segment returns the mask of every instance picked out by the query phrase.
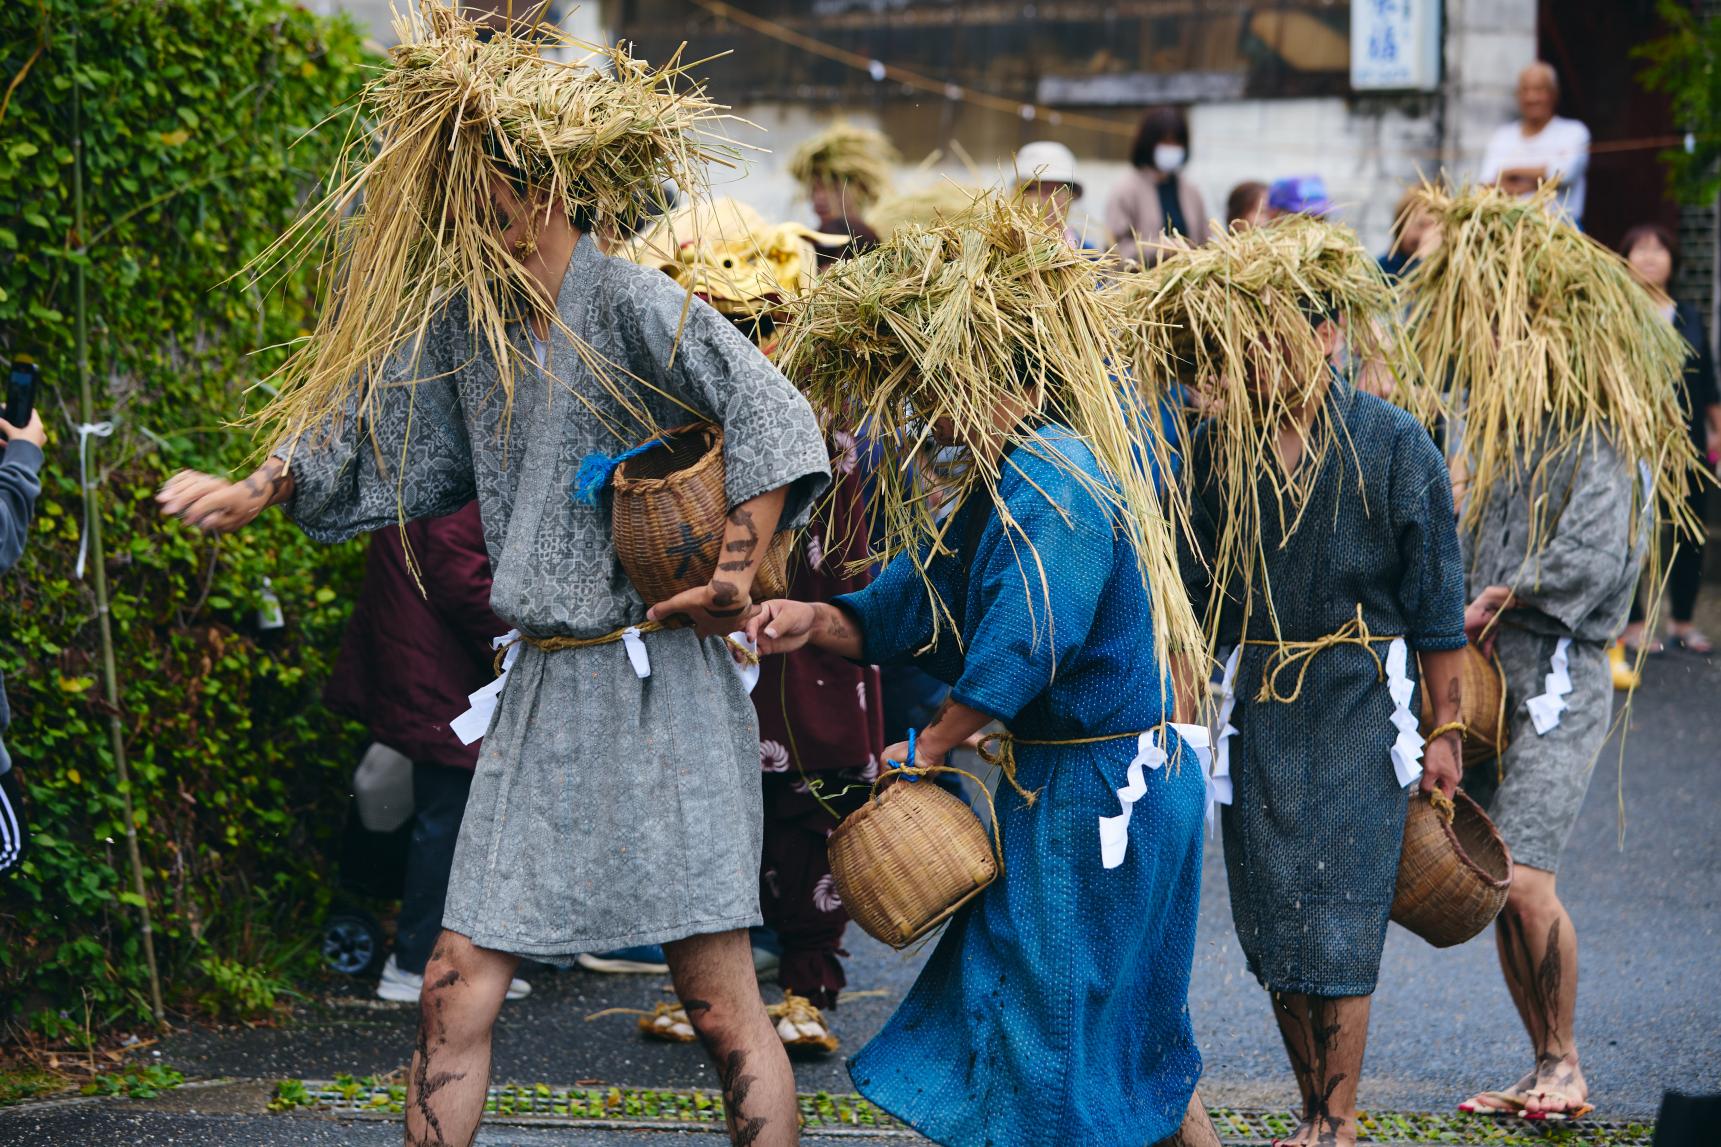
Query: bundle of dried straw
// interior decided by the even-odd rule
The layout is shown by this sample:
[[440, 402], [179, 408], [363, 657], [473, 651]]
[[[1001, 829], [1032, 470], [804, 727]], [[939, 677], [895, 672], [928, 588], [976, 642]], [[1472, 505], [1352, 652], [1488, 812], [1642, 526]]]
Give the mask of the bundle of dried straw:
[[[1659, 505], [1659, 520], [1689, 531], [1698, 528], [1683, 498], [1692, 481], [1707, 481], [1687, 434], [1678, 385], [1688, 349], [1623, 259], [1571, 226], [1552, 208], [1553, 185], [1520, 200], [1491, 187], [1451, 189], [1427, 183], [1414, 193], [1414, 204], [1438, 221], [1440, 245], [1418, 263], [1405, 279], [1414, 351], [1429, 377], [1449, 379], [1451, 405], [1462, 421], [1462, 453], [1468, 476], [1463, 523], [1474, 527], [1489, 499], [1563, 465], [1595, 434], [1607, 441], [1630, 468], [1647, 467]], [[1547, 506], [1534, 516], [1530, 552], [1539, 550], [1557, 523], [1560, 506]], [[1651, 585], [1661, 564], [1657, 529], [1651, 532]]]
[[[880, 473], [906, 473], [930, 446], [933, 423], [948, 417], [958, 437], [1020, 448], [1075, 470], [1039, 436], [1038, 426], [1057, 422], [1078, 434], [1097, 457], [1106, 479], [1077, 478], [1082, 487], [1104, 503], [1135, 548], [1150, 593], [1160, 649], [1194, 649], [1200, 637], [1178, 579], [1173, 532], [1144, 459], [1156, 456], [1164, 473], [1165, 446], [1154, 415], [1158, 396], [1119, 377], [1137, 342], [1115, 292], [1100, 291], [1094, 261], [1069, 247], [1040, 210], [993, 194], [934, 227], [906, 226], [879, 247], [829, 268], [791, 308], [794, 314], [779, 362], [839, 430], [866, 426], [881, 451]], [[927, 492], [900, 481], [876, 482], [870, 514], [883, 528], [882, 560], [908, 554], [917, 564], [960, 543], [945, 537], [951, 519], [938, 520]], [[953, 497], [988, 496], [1008, 524], [998, 488], [1005, 462], [997, 451], [980, 450], [954, 478]], [[1026, 400], [1030, 412], [1014, 429], [993, 431], [994, 412]], [[1029, 546], [1021, 550], [1026, 584], [1043, 587], [1043, 568]], [[936, 628], [954, 619], [928, 583]]]
[[864, 208], [889, 191], [893, 168], [901, 162], [900, 154], [888, 138], [878, 131], [839, 120], [805, 141], [792, 152], [788, 164], [789, 174], [805, 187], [811, 187], [815, 182], [830, 181], [846, 185], [855, 204]]
[[[1397, 299], [1378, 265], [1349, 228], [1299, 214], [1265, 226], [1217, 232], [1206, 246], [1173, 250], [1155, 266], [1125, 278], [1123, 289], [1130, 315], [1146, 323], [1149, 337], [1164, 340], [1191, 402], [1206, 416], [1222, 516], [1212, 572], [1215, 581], [1247, 600], [1261, 568], [1263, 524], [1274, 513], [1279, 531], [1287, 537], [1297, 528], [1328, 450], [1349, 448], [1342, 434], [1331, 432], [1329, 407], [1323, 401], [1335, 378], [1316, 326], [1324, 319], [1336, 323], [1348, 349], [1346, 369], [1385, 372], [1393, 381], [1391, 396], [1427, 422], [1439, 412], [1438, 395], [1423, 382], [1399, 320]], [[1281, 428], [1300, 428], [1312, 412], [1295, 468], [1286, 468], [1275, 441]], [[1203, 622], [1210, 652], [1216, 639], [1223, 594], [1214, 594]]]
[[970, 208], [986, 192], [948, 179], [940, 179], [930, 184], [911, 191], [893, 192], [883, 197], [865, 212], [864, 219], [881, 240], [888, 239], [901, 229], [908, 226], [932, 227], [958, 216]]
[[[560, 209], [588, 230], [626, 229], [645, 212], [662, 208], [666, 182], [697, 190], [707, 162], [733, 162], [736, 149], [710, 130], [724, 117], [675, 60], [654, 69], [621, 49], [580, 45], [553, 26], [514, 22], [501, 31], [445, 0], [421, 0], [395, 20], [399, 42], [382, 73], [365, 88], [353, 111], [347, 156], [326, 183], [330, 190], [250, 269], [261, 276], [309, 256], [325, 267], [324, 305], [318, 324], [271, 379], [277, 395], [257, 417], [275, 443], [338, 420], [378, 386], [383, 365], [412, 346], [429, 321], [455, 296], [464, 296], [477, 343], [490, 352], [510, 402], [517, 371], [531, 354], [525, 339], [509, 341], [508, 326], [532, 315], [544, 317], [581, 347], [521, 264], [541, 219]], [[493, 194], [502, 185], [536, 207], [524, 250], [511, 250], [503, 242], [504, 219]], [[570, 62], [545, 57], [545, 49], [578, 50], [581, 58]], [[608, 381], [609, 375], [587, 348], [587, 361]]]

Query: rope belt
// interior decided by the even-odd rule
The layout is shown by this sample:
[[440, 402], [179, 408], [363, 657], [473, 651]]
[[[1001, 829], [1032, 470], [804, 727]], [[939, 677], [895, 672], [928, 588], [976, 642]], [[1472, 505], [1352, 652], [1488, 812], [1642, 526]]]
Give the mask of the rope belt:
[[[495, 672], [500, 675], [507, 652], [516, 644], [523, 643], [544, 653], [553, 653], [577, 649], [589, 648], [621, 642], [629, 632], [640, 635], [679, 628], [662, 622], [647, 620], [636, 626], [628, 626], [603, 635], [591, 637], [556, 636], [540, 637], [524, 634], [498, 648], [494, 662]], [[758, 665], [758, 654], [733, 638], [726, 635], [723, 639], [732, 656], [749, 665]]]
[[[1397, 640], [1399, 635], [1376, 635], [1371, 633], [1364, 619], [1362, 605], [1358, 603], [1355, 618], [1331, 633], [1309, 641], [1245, 640], [1246, 645], [1275, 647], [1275, 653], [1267, 659], [1256, 701], [1292, 703], [1300, 697], [1310, 665], [1315, 655], [1325, 650], [1347, 645], [1359, 646], [1369, 654], [1377, 667], [1377, 679], [1384, 680], [1386, 676], [1385, 666], [1380, 656], [1373, 648], [1373, 643]], [[1280, 674], [1293, 666], [1297, 668], [1294, 687], [1289, 694], [1282, 693], [1277, 686]]]
[[[1139, 740], [1144, 731], [1138, 731], [1065, 739], [1031, 739], [1017, 737], [1007, 731], [985, 734], [977, 745], [978, 754], [986, 763], [997, 766], [1014, 789], [1030, 806], [1036, 802], [1038, 793], [1025, 790], [1016, 779], [1016, 765], [1014, 751], [1015, 745], [1040, 746], [1073, 746], [1095, 744], [1119, 740]], [[1154, 728], [1163, 735], [1170, 722], [1163, 722]]]

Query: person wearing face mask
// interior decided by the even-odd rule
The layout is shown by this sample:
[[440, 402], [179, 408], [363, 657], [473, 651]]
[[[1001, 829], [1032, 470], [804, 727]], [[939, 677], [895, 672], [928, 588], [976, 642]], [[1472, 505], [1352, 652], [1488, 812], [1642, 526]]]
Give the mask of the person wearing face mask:
[[1182, 235], [1192, 245], [1205, 244], [1209, 232], [1207, 212], [1199, 190], [1180, 176], [1189, 154], [1188, 122], [1181, 111], [1172, 107], [1150, 109], [1141, 120], [1130, 154], [1132, 169], [1113, 190], [1105, 209], [1105, 221], [1120, 258], [1146, 266], [1159, 262], [1164, 234]]

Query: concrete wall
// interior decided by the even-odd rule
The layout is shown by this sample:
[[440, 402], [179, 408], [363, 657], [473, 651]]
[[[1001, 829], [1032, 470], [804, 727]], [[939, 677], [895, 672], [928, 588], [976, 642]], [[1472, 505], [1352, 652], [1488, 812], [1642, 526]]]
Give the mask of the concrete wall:
[[[1394, 207], [1404, 187], [1422, 172], [1438, 168], [1439, 146], [1433, 101], [1348, 101], [1336, 98], [1214, 103], [1191, 110], [1191, 160], [1186, 176], [1202, 194], [1210, 217], [1221, 217], [1230, 188], [1243, 180], [1318, 173], [1325, 177], [1339, 217], [1355, 226], [1371, 249], [1384, 249]], [[790, 104], [740, 106], [735, 113], [763, 130], [736, 129], [735, 139], [771, 150], [752, 157], [744, 173], [717, 169], [710, 173], [714, 191], [746, 200], [768, 217], [812, 220], [810, 209], [784, 168], [794, 146], [824, 125], [830, 114]], [[1128, 168], [1122, 157], [1127, 141], [1072, 141], [1086, 192], [1076, 211], [1091, 218], [1096, 238], [1107, 194]], [[1002, 184], [1011, 180], [1014, 140], [993, 140], [990, 147], [959, 137], [984, 183]], [[977, 182], [976, 175], [946, 147], [941, 161], [923, 168], [914, 154], [898, 174], [898, 185], [909, 189], [946, 177], [965, 183]], [[892, 131], [875, 113], [852, 110], [843, 113], [852, 121]]]

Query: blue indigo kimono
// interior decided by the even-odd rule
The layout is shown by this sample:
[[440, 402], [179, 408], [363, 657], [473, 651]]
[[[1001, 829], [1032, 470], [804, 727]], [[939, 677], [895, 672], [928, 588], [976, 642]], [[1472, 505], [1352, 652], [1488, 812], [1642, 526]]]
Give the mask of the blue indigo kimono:
[[[1335, 380], [1327, 400], [1335, 438], [1326, 449], [1299, 527], [1284, 537], [1264, 477], [1259, 492], [1265, 512], [1247, 638], [1228, 691], [1235, 700], [1229, 758], [1233, 797], [1223, 812], [1223, 841], [1235, 928], [1249, 969], [1269, 991], [1340, 997], [1373, 993], [1395, 888], [1408, 800], [1393, 761], [1395, 704], [1382, 664], [1391, 665], [1389, 638], [1404, 638], [1408, 680], [1416, 681], [1415, 652], [1459, 649], [1464, 645], [1465, 582], [1446, 465], [1428, 433], [1405, 411]], [[1199, 617], [1215, 591], [1209, 567], [1224, 526], [1210, 439], [1198, 428], [1189, 460], [1194, 547], [1183, 550], [1184, 578]], [[1354, 644], [1328, 648], [1308, 658], [1300, 696], [1293, 702], [1259, 699], [1262, 678], [1278, 650], [1260, 642], [1272, 638], [1267, 583], [1284, 642], [1308, 642], [1334, 633], [1363, 613], [1375, 656]], [[1227, 587], [1219, 644], [1235, 646], [1242, 622], [1238, 589]], [[1295, 685], [1300, 666], [1279, 676], [1280, 696]], [[1413, 690], [1405, 700], [1410, 714], [1419, 712]]]
[[[1169, 762], [1144, 774], [1147, 789], [1134, 804], [1120, 866], [1102, 866], [1098, 819], [1118, 815], [1137, 736], [1080, 745], [1017, 745], [1018, 779], [1040, 797], [1030, 808], [1006, 787], [998, 800], [1006, 869], [998, 881], [954, 918], [900, 1009], [849, 1065], [855, 1085], [869, 1099], [939, 1143], [961, 1147], [1055, 1142], [1066, 1147], [1152, 1144], [1178, 1128], [1202, 1067], [1186, 1008], [1199, 894], [1205, 780], [1192, 752], [1170, 733]], [[953, 699], [997, 718], [1024, 740], [1068, 740], [1151, 730], [1165, 720], [1148, 600], [1134, 550], [1090, 492], [1043, 456], [1052, 447], [1096, 478], [1101, 473], [1086, 446], [1055, 426], [1040, 432], [1052, 445], [1020, 446], [1004, 461], [1000, 489], [1013, 522], [1007, 533], [989, 499], [970, 500], [949, 535], [965, 553], [930, 559], [929, 578], [957, 616], [964, 643], [943, 627], [936, 648], [922, 651], [934, 633], [927, 591], [913, 562], [899, 557], [865, 590], [835, 599], [858, 618], [869, 662], [912, 662], [953, 686]], [[968, 520], [984, 513], [983, 530]]]

